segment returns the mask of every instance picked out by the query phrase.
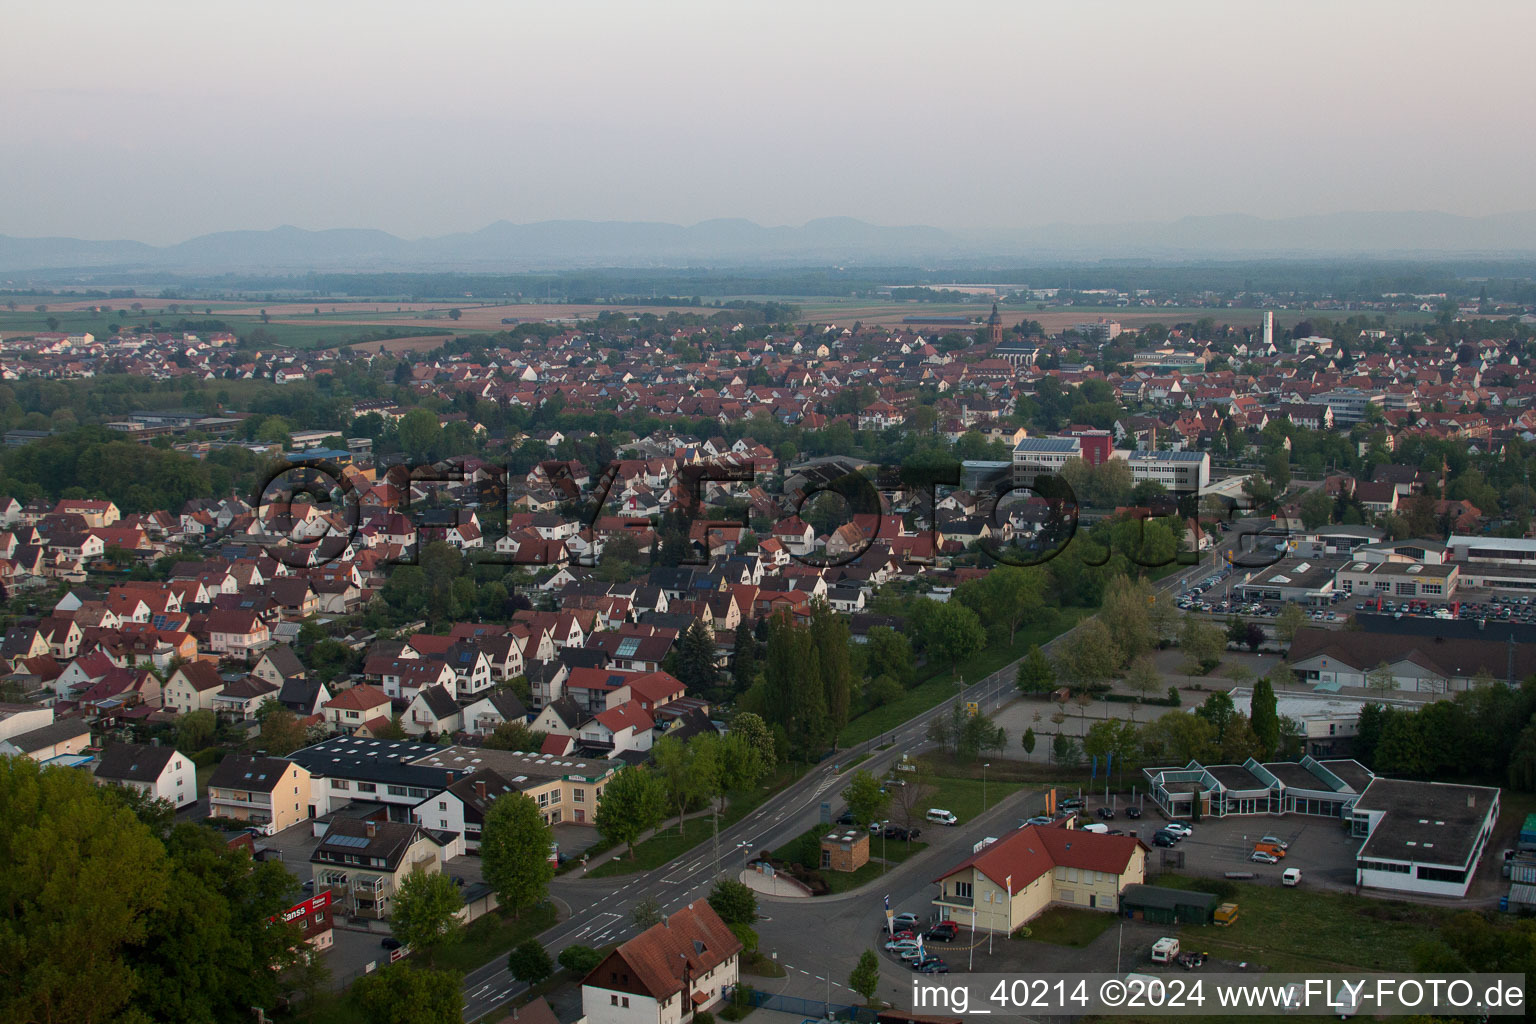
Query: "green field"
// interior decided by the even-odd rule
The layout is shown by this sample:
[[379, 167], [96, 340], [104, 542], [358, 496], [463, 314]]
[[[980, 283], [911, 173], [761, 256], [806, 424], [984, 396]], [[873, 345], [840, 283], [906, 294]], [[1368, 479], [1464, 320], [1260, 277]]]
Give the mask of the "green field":
[[[1185, 948], [1210, 952], [1216, 958], [1251, 963], [1274, 972], [1339, 971], [1407, 971], [1413, 968], [1412, 947], [1433, 937], [1434, 930], [1459, 909], [1382, 900], [1306, 887], [1289, 888], [1237, 883], [1239, 919], [1229, 927], [1183, 927], [1178, 934]], [[1195, 879], [1173, 875], [1160, 875], [1157, 885], [1198, 890]]]
[[926, 666], [924, 680], [897, 700], [852, 719], [838, 737], [839, 747], [849, 747], [876, 738], [946, 700], [954, 698], [959, 691], [961, 680], [974, 682], [1023, 657], [1030, 646], [1044, 643], [1074, 626], [1091, 612], [1085, 609], [1069, 608], [1057, 610], [1050, 621], [1018, 632], [1012, 645], [987, 647], [960, 665], [953, 679], [947, 666]]
[[[0, 309], [0, 330], [9, 335], [19, 332], [90, 332], [99, 339], [108, 337], [113, 323], [123, 330], [160, 325], [156, 330], [173, 331], [182, 319], [195, 323], [210, 320], [222, 320], [226, 329], [243, 339], [258, 329], [266, 332], [271, 344], [294, 348], [334, 347], [387, 332], [394, 338], [439, 333], [449, 336], [457, 332], [451, 322], [439, 316], [428, 317], [421, 313], [379, 314], [369, 317], [371, 324], [341, 323], [332, 321], [364, 319], [356, 313], [312, 314], [282, 317], [298, 323], [262, 322], [259, 316], [233, 315], [219, 311], [218, 304], [201, 304], [189, 309], [184, 302], [178, 312], [170, 312], [165, 303], [157, 301], [140, 312], [129, 311], [125, 317], [115, 308], [100, 312], [63, 310], [40, 312], [19, 303], [16, 311]], [[251, 303], [242, 303], [238, 308], [250, 308]], [[57, 327], [50, 326], [49, 319], [57, 320]], [[212, 314], [203, 312], [212, 307]]]

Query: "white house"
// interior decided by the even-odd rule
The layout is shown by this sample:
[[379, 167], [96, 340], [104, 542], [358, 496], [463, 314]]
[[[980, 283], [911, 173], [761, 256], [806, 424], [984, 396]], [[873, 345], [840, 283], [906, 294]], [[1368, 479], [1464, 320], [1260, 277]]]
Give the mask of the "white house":
[[196, 769], [191, 759], [169, 746], [154, 746], [129, 743], [119, 743], [106, 748], [97, 764], [94, 775], [95, 781], [102, 785], [121, 785], [138, 791], [153, 799], [164, 799], [179, 809], [197, 801]]
[[680, 1024], [702, 1010], [708, 1010], [720, 1003], [724, 992], [739, 981], [739, 956], [743, 946], [707, 902], [697, 900], [618, 947], [582, 980], [582, 1008], [588, 1024]]

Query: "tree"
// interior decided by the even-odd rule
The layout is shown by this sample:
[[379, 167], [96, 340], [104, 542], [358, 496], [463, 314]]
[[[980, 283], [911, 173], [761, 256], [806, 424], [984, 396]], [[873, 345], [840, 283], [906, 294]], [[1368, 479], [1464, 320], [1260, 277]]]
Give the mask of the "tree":
[[548, 978], [553, 972], [554, 965], [547, 951], [535, 938], [529, 938], [512, 949], [507, 961], [507, 968], [513, 977], [531, 986], [536, 985]]
[[578, 981], [586, 976], [600, 964], [605, 957], [599, 950], [583, 945], [573, 944], [562, 950], [557, 958], [559, 965], [570, 973]]
[[1250, 706], [1250, 718], [1253, 730], [1261, 744], [1262, 760], [1269, 760], [1273, 758], [1280, 740], [1280, 720], [1277, 710], [1277, 699], [1273, 688], [1268, 679], [1264, 678], [1257, 681], [1253, 688]]
[[808, 628], [795, 624], [787, 614], [779, 613], [770, 618], [767, 625], [768, 651], [764, 673], [764, 708], [766, 721], [783, 728], [789, 742], [786, 752], [792, 751], [799, 757], [813, 758], [823, 751], [832, 734], [827, 712], [825, 689], [822, 684], [817, 652]]
[[1085, 621], [1064, 638], [1057, 659], [1057, 667], [1061, 676], [1075, 692], [1081, 692], [1100, 685], [1117, 670], [1122, 660], [1109, 628], [1096, 616]]
[[1192, 674], [1196, 671], [1208, 672], [1218, 664], [1226, 643], [1224, 631], [1216, 626], [1202, 622], [1193, 616], [1186, 616], [1180, 635], [1180, 645], [1187, 659], [1186, 670]]
[[1389, 664], [1384, 660], [1366, 674], [1365, 683], [1368, 690], [1378, 694], [1385, 695], [1396, 689], [1396, 680], [1393, 672]]
[[1156, 641], [1149, 614], [1153, 596], [1149, 582], [1139, 578], [1134, 580], [1122, 574], [1110, 580], [1106, 588], [1098, 620], [1104, 624], [1122, 663], [1140, 655], [1153, 646]]
[[772, 735], [762, 717], [752, 712], [740, 712], [730, 721], [730, 735], [740, 737], [757, 750], [765, 768], [771, 768], [777, 765], [779, 757]]
[[1306, 626], [1309, 620], [1305, 612], [1295, 603], [1287, 602], [1281, 610], [1275, 621], [1275, 630], [1277, 638], [1287, 645], [1292, 643], [1297, 632]]
[[631, 919], [636, 928], [642, 932], [662, 921], [662, 914], [660, 905], [653, 899], [646, 897], [637, 901], [633, 906], [631, 912]]
[[491, 734], [480, 741], [480, 746], [489, 749], [535, 753], [541, 749], [546, 734], [531, 729], [525, 721], [518, 719], [510, 721], [505, 721], [498, 725]]
[[[61, 768], [43, 769], [29, 758], [0, 757], [0, 861], [8, 866], [0, 875], [0, 904], [8, 909], [0, 919], [0, 947], [26, 956], [25, 970], [17, 971], [20, 961], [14, 957], [5, 972], [10, 980], [0, 988], [0, 1020], [103, 1020], [116, 1018], [139, 990], [138, 979], [122, 954], [129, 947], [148, 940], [150, 914], [167, 900], [172, 872], [163, 847], [125, 805], [109, 794], [97, 792], [88, 775]], [[133, 885], [113, 884], [111, 880], [132, 877]]]
[[1037, 738], [1033, 728], [1028, 726], [1021, 737], [1021, 745], [1027, 755], [1031, 755], [1037, 744]]
[[1303, 526], [1310, 531], [1326, 525], [1333, 519], [1334, 501], [1322, 489], [1308, 491], [1298, 502]]
[[1236, 714], [1234, 702], [1228, 693], [1212, 693], [1193, 713], [1211, 724], [1215, 732], [1215, 739], [1219, 744]]
[[699, 741], [707, 738], [699, 734], [686, 742], [675, 737], [665, 736], [653, 745], [652, 760], [668, 801], [678, 812], [679, 835], [685, 831], [685, 814], [689, 804], [715, 796], [719, 775], [719, 764], [712, 760], [714, 749]]
[[867, 674], [872, 678], [889, 677], [904, 687], [910, 686], [914, 673], [914, 661], [911, 643], [905, 634], [885, 626], [871, 627], [867, 634], [865, 648]]
[[755, 892], [747, 885], [739, 881], [731, 879], [721, 879], [715, 883], [708, 898], [708, 903], [727, 925], [750, 925], [756, 921], [758, 908]]
[[283, 756], [307, 744], [308, 740], [308, 730], [293, 712], [285, 708], [275, 700], [269, 698], [258, 711], [257, 717], [260, 722], [262, 747], [272, 756]]
[[1029, 694], [1045, 693], [1054, 689], [1056, 682], [1055, 668], [1038, 645], [1032, 645], [1019, 663], [1016, 678], [1016, 686], [1022, 693]]
[[496, 892], [501, 906], [513, 910], [514, 914], [545, 899], [549, 881], [553, 878], [555, 867], [549, 861], [554, 837], [534, 800], [523, 793], [508, 793], [495, 799], [486, 814], [482, 830], [481, 853], [483, 877]]
[[1208, 763], [1217, 751], [1215, 727], [1205, 718], [1197, 714], [1164, 714], [1139, 728], [1142, 756], [1151, 763], [1168, 762], [1186, 763], [1192, 760]]
[[605, 786], [597, 806], [594, 823], [599, 834], [608, 842], [627, 846], [630, 859], [634, 859], [634, 844], [643, 833], [659, 824], [665, 812], [666, 793], [661, 781], [645, 767], [623, 767]]
[[462, 311], [457, 308], [451, 308], [448, 313], [449, 318], [454, 321], [458, 321], [462, 316]]
[[865, 950], [861, 955], [849, 978], [849, 987], [863, 997], [866, 1003], [872, 1002], [878, 989], [880, 978], [879, 960], [874, 950]]
[[850, 634], [846, 618], [833, 610], [825, 600], [819, 599], [812, 603], [812, 614], [809, 628], [815, 648], [830, 728], [834, 733], [841, 730], [847, 723], [851, 706], [853, 682], [849, 652]]
[[889, 796], [881, 791], [880, 781], [870, 773], [862, 769], [857, 769], [851, 778], [848, 786], [843, 789], [842, 794], [856, 823], [861, 824], [881, 820], [889, 804]]
[[463, 905], [461, 893], [450, 877], [440, 872], [427, 873], [418, 868], [412, 870], [401, 883], [395, 899], [392, 918], [395, 935], [405, 944], [425, 955], [429, 963], [438, 948], [451, 944], [460, 937], [460, 921], [456, 915]]
[[381, 1024], [458, 1024], [462, 1019], [462, 975], [455, 971], [421, 969], [401, 961], [361, 977], [352, 985], [351, 996], [361, 1012], [363, 1019]]
[[178, 717], [175, 724], [176, 745], [178, 749], [191, 753], [204, 749], [212, 739], [217, 727], [217, 718], [211, 710], [201, 709], [184, 714]]
[[715, 646], [712, 632], [701, 620], [695, 619], [687, 628], [678, 642], [677, 677], [691, 693], [700, 693], [713, 689], [718, 683], [718, 672], [715, 662]]
[[1374, 702], [1362, 704], [1357, 720], [1356, 734], [1353, 753], [1356, 759], [1368, 767], [1375, 767], [1375, 752], [1382, 736], [1389, 713], [1384, 705]]
[[986, 575], [963, 584], [957, 592], [956, 598], [973, 610], [985, 622], [1007, 628], [1010, 646], [1019, 627], [1037, 619], [1044, 609], [1044, 594], [1048, 578], [1041, 568], [1003, 565], [992, 568]]
[[1163, 687], [1163, 679], [1150, 657], [1144, 655], [1131, 662], [1125, 678], [1126, 685], [1143, 700], [1149, 700], [1153, 694]]
[[755, 680], [757, 669], [756, 642], [750, 629], [743, 625], [736, 630], [731, 661], [731, 671], [737, 689], [744, 690]]
[[929, 613], [924, 624], [922, 638], [925, 649], [938, 661], [948, 664], [953, 678], [961, 660], [986, 646], [986, 632], [975, 612], [956, 601], [947, 601], [936, 605]]
[[1053, 737], [1052, 748], [1053, 758], [1058, 766], [1074, 768], [1080, 764], [1082, 753], [1081, 745], [1074, 739], [1062, 733], [1058, 733]]

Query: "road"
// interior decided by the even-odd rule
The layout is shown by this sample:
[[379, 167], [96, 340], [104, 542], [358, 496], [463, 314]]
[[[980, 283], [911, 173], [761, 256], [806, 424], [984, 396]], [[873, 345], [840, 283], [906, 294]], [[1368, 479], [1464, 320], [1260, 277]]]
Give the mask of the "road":
[[[856, 767], [881, 776], [904, 754], [925, 745], [928, 723], [948, 710], [946, 701], [875, 739], [841, 751], [768, 800], [748, 816], [721, 832], [716, 843], [708, 839], [682, 857], [649, 872], [602, 879], [559, 877], [550, 886], [551, 897], [568, 915], [566, 920], [537, 937], [553, 956], [572, 943], [596, 947], [630, 938], [637, 931], [630, 917], [636, 903], [649, 897], [666, 913], [708, 894], [710, 886], [750, 851], [775, 847], [801, 834], [818, 822], [821, 801], [830, 801], [838, 811], [842, 781], [853, 770], [841, 767], [863, 753], [871, 756]], [[472, 1022], [493, 1011], [527, 987], [510, 976], [502, 959], [468, 972], [465, 982], [464, 1020]], [[958, 699], [978, 702], [988, 713], [1012, 698], [1017, 661], [965, 687]], [[1174, 592], [1209, 574], [1212, 561], [1238, 549], [1238, 531], [1222, 534], [1218, 549], [1203, 555], [1199, 563], [1155, 582], [1155, 592]], [[801, 949], [797, 956], [809, 962], [794, 969], [833, 967], [833, 977], [848, 975], [853, 963], [833, 965], [826, 957], [851, 949], [853, 957], [868, 944], [836, 948], [829, 943], [822, 950]], [[891, 872], [905, 883], [900, 896], [921, 890], [926, 870], [936, 858], [931, 849]], [[825, 920], [826, 902], [854, 898], [857, 894], [807, 901], [788, 912], [799, 921]], [[985, 824], [1015, 823], [1024, 802], [1022, 793], [1015, 807], [1004, 801], [977, 821]], [[940, 850], [969, 837], [976, 827], [966, 827]], [[1048, 653], [1070, 630], [1042, 645]], [[807, 974], [828, 985], [825, 974]], [[890, 742], [889, 750], [875, 749]]]

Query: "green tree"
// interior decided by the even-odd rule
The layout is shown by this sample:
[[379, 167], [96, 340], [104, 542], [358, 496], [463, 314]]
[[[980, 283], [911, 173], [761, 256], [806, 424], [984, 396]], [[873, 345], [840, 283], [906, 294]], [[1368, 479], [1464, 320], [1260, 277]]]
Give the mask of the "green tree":
[[1208, 672], [1218, 664], [1226, 645], [1225, 632], [1218, 626], [1202, 622], [1194, 616], [1186, 616], [1180, 635], [1180, 645], [1186, 657], [1186, 670], [1192, 674], [1196, 671]]
[[433, 458], [441, 436], [441, 427], [438, 415], [424, 408], [418, 407], [407, 412], [396, 424], [396, 436], [400, 445], [413, 461], [424, 462]]
[[201, 709], [184, 714], [178, 717], [175, 724], [176, 747], [190, 754], [205, 748], [212, 739], [217, 728], [217, 718], [211, 710]]
[[662, 918], [661, 906], [654, 900], [648, 897], [643, 897], [632, 906], [630, 917], [636, 928], [642, 932], [661, 922]]
[[570, 973], [573, 979], [580, 981], [600, 964], [605, 957], [601, 951], [583, 945], [573, 944], [562, 950], [557, 958], [559, 965]]
[[1280, 740], [1280, 720], [1277, 709], [1277, 699], [1273, 688], [1268, 679], [1264, 678], [1257, 681], [1253, 687], [1250, 709], [1250, 718], [1253, 730], [1260, 742], [1263, 760], [1269, 760], [1273, 758]]
[[1109, 628], [1096, 616], [1085, 621], [1063, 639], [1057, 657], [1057, 665], [1060, 675], [1075, 692], [1083, 692], [1099, 686], [1117, 670], [1122, 660]]
[[0, 1021], [116, 1021], [143, 989], [124, 954], [131, 947], [159, 939], [148, 930], [153, 916], [169, 899], [172, 871], [163, 846], [121, 801], [95, 787], [87, 774], [60, 767], [44, 769], [28, 757], [0, 757], [0, 862], [7, 866], [0, 876], [0, 950], [4, 950], [7, 982], [0, 986]]
[[1396, 689], [1396, 680], [1393, 672], [1389, 664], [1384, 660], [1367, 673], [1365, 680], [1366, 688], [1376, 694], [1385, 695]]
[[858, 993], [867, 1004], [872, 1002], [878, 989], [880, 978], [879, 960], [874, 950], [865, 950], [861, 955], [849, 978], [849, 988]]
[[730, 727], [731, 735], [740, 737], [756, 749], [765, 767], [770, 769], [778, 763], [779, 757], [772, 735], [762, 717], [752, 712], [740, 712], [731, 720]]
[[860, 824], [881, 820], [889, 804], [889, 794], [882, 793], [879, 780], [870, 773], [862, 769], [857, 769], [851, 777], [848, 785], [843, 789], [842, 794], [855, 821]]
[[669, 802], [678, 811], [679, 833], [685, 832], [685, 814], [690, 804], [712, 798], [718, 791], [721, 773], [718, 746], [707, 742], [713, 737], [698, 735], [685, 742], [675, 737], [665, 736], [652, 747], [652, 760]]
[[1056, 680], [1055, 668], [1038, 645], [1032, 645], [1020, 661], [1016, 676], [1016, 685], [1020, 692], [1027, 694], [1046, 693], [1055, 688]]
[[748, 885], [733, 879], [720, 879], [713, 887], [708, 898], [708, 903], [727, 925], [752, 925], [757, 919], [757, 902], [755, 893]]
[[1299, 605], [1287, 602], [1282, 608], [1275, 620], [1275, 630], [1277, 638], [1282, 642], [1288, 645], [1293, 642], [1297, 632], [1306, 626], [1309, 620], [1306, 614]]
[[1037, 738], [1033, 728], [1028, 726], [1021, 737], [1021, 745], [1027, 755], [1031, 755], [1037, 744]]
[[1082, 755], [1082, 747], [1078, 741], [1062, 733], [1058, 733], [1053, 737], [1052, 746], [1052, 753], [1055, 763], [1060, 767], [1075, 768], [1080, 764]]
[[788, 743], [788, 750], [803, 758], [813, 758], [823, 751], [832, 735], [816, 650], [808, 628], [796, 625], [784, 612], [773, 616], [768, 623], [768, 651], [764, 675], [764, 710], [769, 723], [784, 728]]
[[895, 680], [903, 687], [911, 686], [914, 674], [914, 661], [911, 643], [905, 634], [885, 626], [876, 626], [868, 630], [866, 648], [866, 669], [870, 678], [888, 677]]
[[941, 602], [929, 613], [923, 626], [922, 638], [925, 649], [937, 660], [948, 665], [953, 678], [960, 662], [986, 646], [986, 632], [979, 619], [973, 611], [956, 601]]
[[695, 619], [687, 628], [679, 640], [677, 650], [677, 677], [691, 693], [704, 693], [718, 685], [718, 670], [715, 663], [715, 645], [712, 632], [701, 620]]
[[594, 823], [599, 834], [610, 843], [627, 846], [630, 859], [634, 858], [634, 844], [643, 833], [655, 827], [665, 814], [666, 792], [661, 782], [645, 767], [625, 767], [608, 781], [598, 802]]
[[293, 712], [285, 708], [274, 699], [269, 699], [258, 709], [257, 718], [261, 726], [261, 745], [272, 756], [284, 756], [308, 743], [308, 730]]
[[1127, 670], [1125, 681], [1128, 687], [1143, 700], [1150, 700], [1153, 694], [1161, 690], [1163, 685], [1162, 676], [1150, 657], [1144, 655], [1133, 660]]
[[363, 1019], [381, 1024], [459, 1024], [462, 1020], [463, 977], [456, 971], [423, 969], [401, 961], [361, 977], [352, 985], [351, 996]]
[[1310, 531], [1326, 525], [1332, 520], [1334, 509], [1334, 501], [1321, 489], [1308, 491], [1298, 502], [1303, 526]]
[[480, 746], [489, 749], [535, 753], [541, 749], [546, 734], [531, 729], [525, 721], [518, 720], [500, 722], [489, 736], [480, 741]]
[[405, 944], [422, 953], [430, 964], [437, 949], [453, 944], [461, 937], [461, 922], [456, 915], [463, 905], [462, 893], [450, 877], [440, 872], [427, 873], [418, 868], [412, 870], [401, 883], [394, 902], [392, 917], [394, 934]]
[[522, 793], [503, 794], [491, 803], [482, 830], [481, 854], [483, 878], [496, 891], [500, 905], [518, 914], [525, 908], [544, 900], [555, 869], [549, 858], [553, 843], [552, 833], [533, 799]]
[[1098, 620], [1106, 626], [1122, 663], [1137, 657], [1157, 643], [1150, 619], [1150, 611], [1152, 594], [1150, 584], [1139, 578], [1134, 580], [1125, 576], [1118, 576], [1108, 582]]
[[835, 733], [846, 725], [850, 715], [853, 684], [853, 676], [849, 653], [850, 634], [846, 618], [833, 610], [825, 600], [818, 599], [813, 604], [809, 629], [815, 649], [830, 729]]
[[1211, 724], [1215, 731], [1215, 740], [1220, 743], [1227, 729], [1237, 714], [1233, 701], [1228, 693], [1218, 692], [1210, 695], [1193, 713]]
[[744, 624], [736, 629], [731, 662], [731, 670], [737, 690], [745, 690], [755, 680], [757, 671], [756, 643], [749, 628]]
[[1010, 646], [1014, 640], [1017, 629], [1038, 619], [1044, 611], [1044, 595], [1048, 579], [1044, 571], [1037, 567], [1019, 567], [1004, 565], [995, 567], [978, 579], [967, 582], [958, 589], [956, 598], [969, 607], [985, 622], [1007, 628]]
[[554, 965], [547, 951], [536, 939], [530, 938], [517, 945], [508, 956], [507, 967], [510, 974], [515, 978], [531, 986], [538, 984], [546, 979], [553, 973]]

